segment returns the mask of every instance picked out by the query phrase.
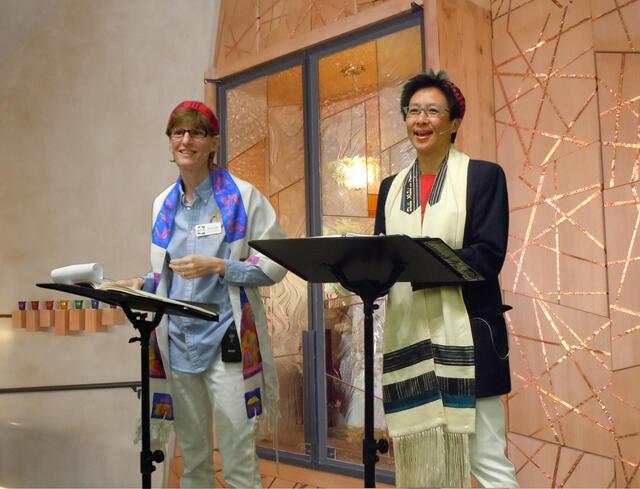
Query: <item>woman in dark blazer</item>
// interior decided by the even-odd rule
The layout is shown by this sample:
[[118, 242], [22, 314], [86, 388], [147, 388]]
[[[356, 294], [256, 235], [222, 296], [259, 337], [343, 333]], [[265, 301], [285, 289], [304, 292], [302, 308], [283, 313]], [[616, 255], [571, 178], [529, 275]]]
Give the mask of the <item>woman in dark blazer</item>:
[[505, 454], [504, 408], [500, 396], [510, 392], [509, 347], [504, 314], [510, 307], [503, 304], [498, 278], [505, 257], [508, 234], [508, 203], [506, 181], [502, 168], [495, 163], [472, 159], [457, 150], [453, 144], [465, 111], [465, 100], [460, 90], [443, 71], [436, 74], [431, 71], [411, 78], [402, 89], [401, 106], [409, 138], [416, 150], [417, 160], [410, 167], [383, 180], [380, 187], [375, 222], [375, 233], [439, 237], [456, 250], [457, 254], [483, 276], [486, 280], [457, 287], [424, 288], [417, 284], [396, 284], [389, 295], [384, 334], [383, 396], [388, 427], [396, 449], [396, 483], [405, 486], [469, 486], [469, 471], [483, 487], [516, 487], [515, 470]]

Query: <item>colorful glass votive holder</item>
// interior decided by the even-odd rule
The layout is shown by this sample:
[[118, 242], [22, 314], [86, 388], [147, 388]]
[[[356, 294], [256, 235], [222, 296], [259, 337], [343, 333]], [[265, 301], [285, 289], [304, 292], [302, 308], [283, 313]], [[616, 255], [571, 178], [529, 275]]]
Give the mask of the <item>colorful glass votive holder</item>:
[[91, 308], [94, 309], [99, 309], [99, 301], [94, 299], [92, 299], [91, 302]]
[[39, 308], [39, 301], [31, 301], [31, 309], [34, 310], [38, 310]]
[[84, 304], [84, 300], [76, 300], [75, 299], [74, 304], [75, 309], [82, 309]]
[[46, 309], [49, 310], [53, 310], [54, 308], [54, 301], [52, 300], [47, 300], [46, 303]]
[[20, 311], [22, 311], [26, 310], [26, 301], [19, 301], [18, 303], [18, 307]]
[[67, 300], [60, 300], [59, 303], [59, 309], [62, 310], [66, 310], [68, 309], [68, 305], [69, 301]]

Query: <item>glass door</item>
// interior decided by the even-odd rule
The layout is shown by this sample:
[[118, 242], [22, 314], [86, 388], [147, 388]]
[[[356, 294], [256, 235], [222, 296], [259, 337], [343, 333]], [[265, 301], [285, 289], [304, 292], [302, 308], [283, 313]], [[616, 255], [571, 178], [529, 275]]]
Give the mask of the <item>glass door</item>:
[[[319, 124], [319, 160], [321, 191], [321, 219], [323, 236], [349, 233], [372, 234], [380, 180], [397, 172], [414, 161], [415, 155], [409, 142], [399, 105], [401, 87], [406, 80], [422, 70], [423, 61], [421, 25], [412, 25], [364, 42], [353, 43], [340, 49], [335, 47], [317, 55], [317, 65]], [[325, 284], [322, 291], [324, 355], [325, 396], [326, 425], [324, 435], [327, 458], [340, 462], [361, 464], [364, 421], [364, 316], [361, 300], [337, 284]], [[379, 308], [374, 315], [374, 423], [376, 439], [387, 435], [382, 406], [382, 327], [384, 319], [384, 300], [379, 300]], [[393, 448], [389, 453], [380, 456], [379, 468], [393, 469]]]
[[[272, 203], [289, 237], [353, 233], [372, 234], [379, 181], [412, 163], [415, 157], [399, 110], [400, 89], [405, 80], [423, 69], [422, 11], [417, 11], [223, 81], [218, 86], [218, 109], [223, 125], [220, 159], [235, 175], [254, 184]], [[280, 421], [278, 427], [278, 447], [283, 461], [296, 461], [353, 475], [361, 473], [364, 406], [363, 312], [360, 299], [335, 284], [308, 284], [290, 272], [282, 283], [263, 290], [280, 381]], [[376, 439], [386, 434], [381, 398], [382, 325], [384, 316], [384, 300], [375, 315], [375, 417]], [[393, 451], [381, 457], [378, 469], [393, 469]], [[274, 447], [271, 435], [259, 440], [264, 448]]]
[[[298, 64], [241, 82], [225, 90], [223, 107], [226, 113], [225, 142], [224, 149], [226, 166], [236, 176], [250, 182], [269, 199], [288, 237], [306, 237], [306, 197], [302, 76], [302, 66]], [[278, 425], [278, 445], [281, 450], [299, 454], [305, 454], [302, 334], [308, 329], [308, 300], [307, 283], [289, 272], [281, 283], [261, 290], [266, 309], [280, 386], [280, 417]], [[257, 443], [261, 446], [273, 448], [273, 435], [268, 434]]]

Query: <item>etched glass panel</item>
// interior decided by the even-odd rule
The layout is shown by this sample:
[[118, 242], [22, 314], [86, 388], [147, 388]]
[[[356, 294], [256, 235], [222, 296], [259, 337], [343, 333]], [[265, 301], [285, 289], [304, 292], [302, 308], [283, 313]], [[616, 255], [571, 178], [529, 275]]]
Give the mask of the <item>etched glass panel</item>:
[[[256, 79], [227, 91], [228, 114], [227, 125], [228, 166], [231, 172], [255, 185], [271, 202], [288, 237], [302, 237], [306, 235], [306, 213], [301, 66], [296, 66], [277, 73]], [[265, 304], [280, 387], [280, 417], [278, 423], [278, 448], [286, 451], [304, 453], [304, 434], [302, 332], [308, 329], [308, 304], [307, 283], [289, 272], [281, 283], [260, 289]], [[273, 437], [270, 433], [257, 441], [260, 446], [273, 447]]]
[[[399, 104], [401, 85], [411, 76], [421, 71], [422, 57], [420, 27], [413, 27], [327, 56], [319, 60], [320, 140], [320, 158], [323, 235], [342, 235], [347, 233], [372, 234], [378, 190], [381, 180], [412, 163], [415, 157], [407, 135]], [[361, 299], [338, 284], [324, 284], [324, 327], [327, 398], [327, 445], [334, 448], [338, 460], [360, 464], [362, 460], [362, 445], [364, 422], [364, 373], [363, 340], [364, 316]], [[374, 426], [376, 439], [387, 436], [381, 399], [382, 325], [384, 314], [384, 300], [374, 316], [375, 355], [374, 360]], [[393, 448], [390, 453], [380, 456], [379, 468], [393, 469]]]

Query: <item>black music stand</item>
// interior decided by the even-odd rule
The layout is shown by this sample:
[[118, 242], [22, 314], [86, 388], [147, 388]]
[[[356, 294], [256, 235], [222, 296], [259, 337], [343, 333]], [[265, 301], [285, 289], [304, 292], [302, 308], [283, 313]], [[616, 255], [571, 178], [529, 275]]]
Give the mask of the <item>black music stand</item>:
[[460, 284], [465, 282], [483, 280], [477, 272], [462, 260], [442, 240], [435, 238], [411, 238], [405, 235], [385, 236], [319, 237], [309, 238], [262, 240], [252, 241], [248, 244], [310, 283], [339, 283], [346, 289], [362, 297], [365, 319], [364, 341], [365, 419], [363, 447], [364, 481], [365, 487], [375, 487], [375, 465], [379, 459], [377, 452], [386, 453], [389, 447], [387, 439], [374, 440], [373, 387], [373, 361], [374, 355], [373, 332], [373, 312], [377, 307], [373, 301], [387, 294], [395, 282], [410, 282], [419, 284], [420, 288]]
[[[105, 303], [121, 307], [129, 320], [141, 336], [129, 339], [129, 343], [140, 342], [141, 382], [141, 435], [142, 446], [140, 457], [140, 471], [142, 475], [142, 485], [144, 489], [151, 488], [151, 474], [155, 469], [154, 463], [161, 463], [164, 459], [164, 453], [160, 450], [151, 451], [150, 442], [149, 367], [149, 341], [151, 333], [159, 324], [164, 314], [190, 317], [214, 321], [218, 320], [218, 315], [214, 312], [202, 312], [191, 307], [202, 305], [197, 303], [180, 302], [180, 304], [170, 303], [160, 297], [156, 298], [137, 296], [115, 290], [102, 290], [76, 285], [49, 283], [38, 283], [38, 287], [56, 290], [95, 299]], [[147, 312], [154, 313], [153, 319], [147, 320]]]

